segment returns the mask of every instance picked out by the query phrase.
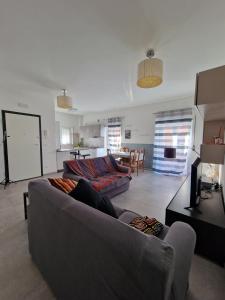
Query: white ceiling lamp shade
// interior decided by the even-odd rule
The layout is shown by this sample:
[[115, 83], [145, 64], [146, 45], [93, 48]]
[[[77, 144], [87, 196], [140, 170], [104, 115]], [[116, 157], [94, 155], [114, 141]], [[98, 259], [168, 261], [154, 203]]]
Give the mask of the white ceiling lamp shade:
[[59, 108], [68, 109], [72, 109], [72, 97], [67, 96], [66, 94], [66, 90], [64, 88], [62, 91], [63, 94], [59, 96], [57, 96], [57, 105]]
[[161, 60], [157, 58], [153, 58], [154, 54], [155, 54], [153, 49], [149, 49], [146, 54], [147, 58], [139, 63], [138, 66], [138, 74], [137, 85], [142, 88], [153, 88], [158, 86], [162, 83], [163, 79], [163, 65], [162, 60]]

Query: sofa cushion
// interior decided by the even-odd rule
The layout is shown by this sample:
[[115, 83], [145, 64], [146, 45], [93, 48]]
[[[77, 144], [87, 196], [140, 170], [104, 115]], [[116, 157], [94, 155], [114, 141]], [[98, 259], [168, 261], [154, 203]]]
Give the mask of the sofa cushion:
[[113, 156], [105, 156], [91, 159], [79, 160], [70, 160], [64, 162], [64, 171], [63, 178], [70, 178], [79, 181], [80, 178], [86, 179], [92, 184], [92, 187], [103, 195], [107, 194], [111, 198], [117, 194], [126, 190], [122, 187], [129, 187], [129, 182], [131, 179], [130, 173], [130, 169], [125, 167], [118, 166]]
[[104, 176], [96, 178], [91, 179], [91, 183], [93, 187], [96, 191], [103, 191], [109, 190], [120, 187], [121, 186], [125, 184], [131, 180], [126, 176], [128, 175], [121, 173], [115, 172], [113, 173], [107, 174]]
[[129, 224], [134, 218], [139, 217], [140, 217], [140, 215], [131, 211], [127, 210], [124, 211], [120, 214], [118, 219], [123, 222], [127, 224]]
[[82, 160], [72, 160], [66, 161], [67, 166], [71, 172], [72, 171], [74, 174], [90, 179], [98, 176], [93, 160], [94, 159], [84, 159]]
[[[117, 215], [119, 220], [127, 224], [129, 224], [134, 219], [137, 217], [141, 217], [140, 215], [131, 211], [119, 208], [116, 207], [116, 209]], [[158, 235], [157, 237], [162, 240], [164, 239], [168, 231], [169, 227], [165, 225], [163, 225], [163, 227], [161, 231]]]
[[113, 204], [114, 209], [116, 213], [118, 220], [119, 218], [126, 210], [126, 209], [118, 207], [117, 205]]
[[108, 196], [106, 194], [105, 196], [101, 196], [102, 198], [102, 199], [98, 208], [101, 211], [115, 218], [117, 218], [117, 214]]
[[76, 174], [80, 176], [82, 176], [88, 179], [104, 176], [106, 174], [111, 173], [116, 171], [116, 170], [113, 165], [110, 158], [107, 155], [106, 157], [102, 157], [91, 159], [71, 160], [66, 162], [69, 169]]
[[79, 167], [82, 171], [85, 177], [88, 178], [94, 178], [99, 176], [99, 173], [95, 166], [94, 159], [81, 159], [76, 161]]
[[51, 185], [60, 190], [66, 193], [68, 193], [70, 192], [76, 187], [77, 183], [76, 181], [70, 179], [60, 178], [48, 178], [48, 182], [49, 181]]
[[73, 197], [73, 198], [86, 204], [103, 212], [113, 217], [117, 218], [117, 216], [112, 204], [109, 198], [105, 196], [106, 197], [104, 197], [96, 191], [94, 190], [90, 184], [90, 183], [83, 179], [80, 179], [75, 189], [70, 192], [69, 195]]
[[93, 160], [93, 162], [95, 166], [98, 176], [99, 177], [103, 176], [109, 173], [110, 170], [104, 158], [102, 157], [98, 157]]

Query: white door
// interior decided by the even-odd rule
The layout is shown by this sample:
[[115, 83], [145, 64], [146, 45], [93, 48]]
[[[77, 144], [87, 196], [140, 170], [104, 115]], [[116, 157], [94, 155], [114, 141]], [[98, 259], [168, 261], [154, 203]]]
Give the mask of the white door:
[[27, 115], [10, 113], [5, 112], [5, 116], [6, 122], [7, 140], [8, 156], [8, 160], [9, 180], [15, 181], [37, 177], [42, 175], [41, 162], [40, 136], [39, 117]]

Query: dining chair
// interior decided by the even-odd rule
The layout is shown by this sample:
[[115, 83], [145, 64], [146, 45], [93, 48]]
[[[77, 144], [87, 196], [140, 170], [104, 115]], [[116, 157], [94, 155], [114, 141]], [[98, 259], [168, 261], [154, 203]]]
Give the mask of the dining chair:
[[111, 151], [112, 150], [108, 148], [107, 151], [107, 156], [112, 154]]
[[139, 155], [138, 166], [143, 169], [144, 172], [144, 168], [145, 154], [145, 149], [144, 148], [140, 148], [139, 150], [138, 148]]
[[124, 160], [123, 165], [130, 167], [132, 172], [134, 172], [136, 168], [137, 174], [138, 177], [139, 165], [139, 155], [140, 155], [139, 151], [135, 149], [136, 150], [131, 150], [130, 153], [129, 161], [125, 161]]
[[127, 147], [121, 147], [120, 150], [122, 152], [129, 152], [129, 148]]

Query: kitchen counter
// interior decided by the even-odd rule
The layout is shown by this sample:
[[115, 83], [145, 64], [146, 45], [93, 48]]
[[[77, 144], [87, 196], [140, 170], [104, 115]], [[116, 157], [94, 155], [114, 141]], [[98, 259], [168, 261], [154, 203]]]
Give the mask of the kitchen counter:
[[82, 151], [82, 150], [97, 149], [106, 149], [103, 147], [73, 147], [75, 148], [67, 149], [57, 149], [56, 152], [69, 152], [78, 150]]

